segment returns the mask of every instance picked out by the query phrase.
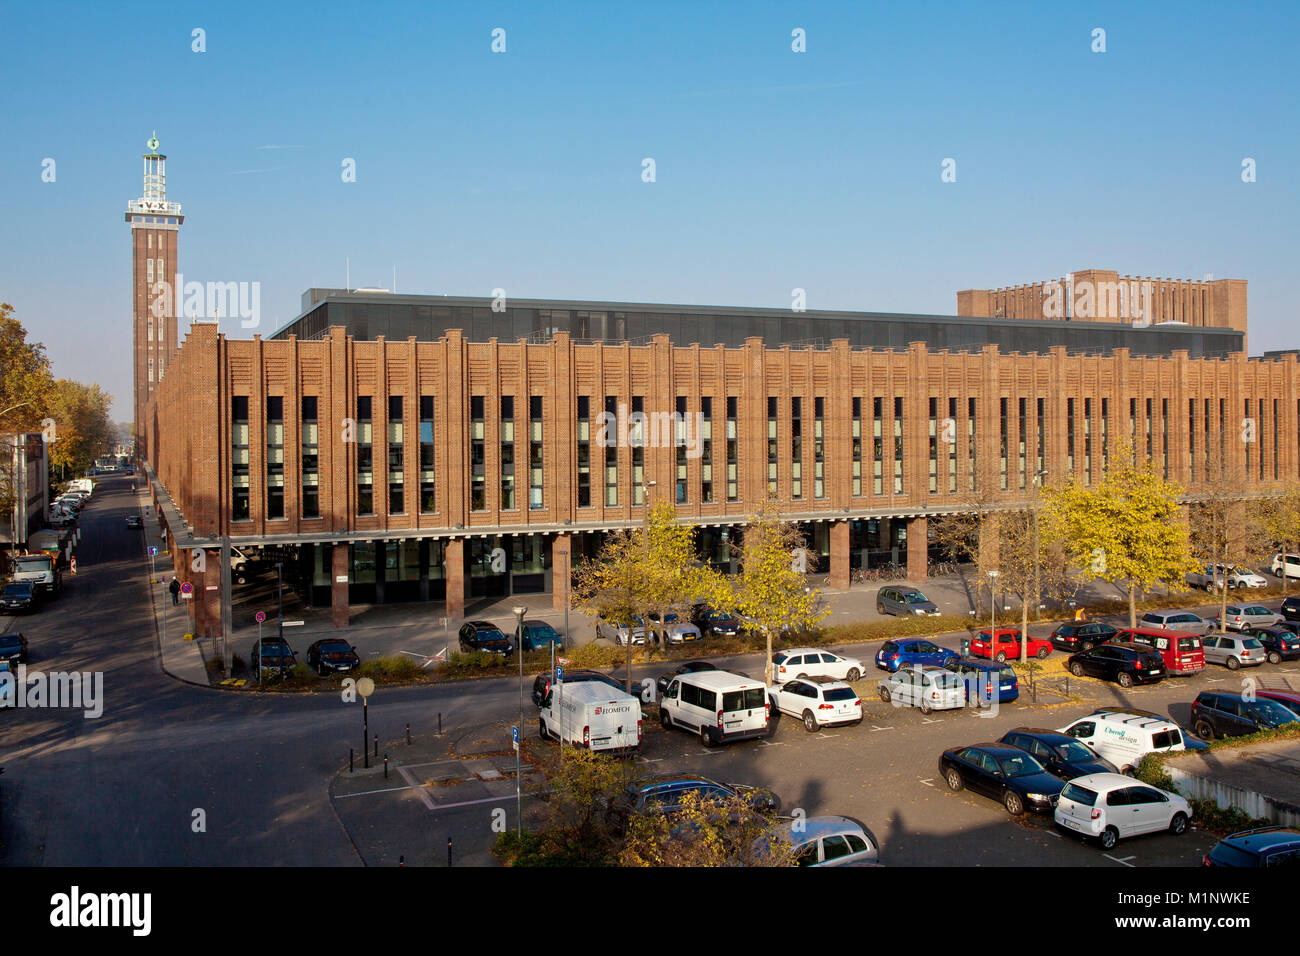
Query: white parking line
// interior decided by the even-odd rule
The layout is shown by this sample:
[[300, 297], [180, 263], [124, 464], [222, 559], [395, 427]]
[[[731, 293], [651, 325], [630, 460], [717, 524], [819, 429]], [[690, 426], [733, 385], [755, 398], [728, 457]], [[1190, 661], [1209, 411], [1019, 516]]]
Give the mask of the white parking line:
[[943, 722], [943, 718], [936, 719], [928, 718], [924, 718], [922, 723], [929, 724]]
[[1135, 864], [1127, 862], [1136, 858], [1135, 856], [1130, 856], [1122, 858], [1117, 858], [1108, 854], [1103, 854], [1108, 858], [1116, 862], [1131, 868], [1135, 867]]
[[882, 727], [878, 725], [873, 725], [872, 730], [873, 732], [889, 730], [896, 729], [892, 726]]
[[424, 787], [418, 783], [406, 767], [398, 765], [396, 768], [398, 772], [407, 783], [409, 788], [417, 794], [428, 810], [434, 809], [434, 804]]
[[828, 734], [822, 733], [818, 735], [819, 739], [828, 739], [838, 737], [842, 735], [838, 734]]
[[925, 785], [933, 788], [934, 786], [933, 781], [932, 783], [933, 778], [922, 778], [920, 782]]

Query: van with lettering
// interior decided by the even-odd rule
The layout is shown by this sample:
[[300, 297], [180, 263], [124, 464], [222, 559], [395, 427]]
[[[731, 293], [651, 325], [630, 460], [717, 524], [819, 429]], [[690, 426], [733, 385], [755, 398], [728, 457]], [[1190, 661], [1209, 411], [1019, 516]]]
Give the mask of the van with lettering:
[[771, 704], [764, 684], [760, 681], [722, 670], [683, 673], [672, 679], [660, 701], [660, 719], [665, 730], [677, 727], [697, 733], [704, 747], [771, 735]]
[[1206, 665], [1202, 640], [1199, 636], [1171, 629], [1139, 627], [1119, 630], [1109, 641], [1119, 643], [1127, 642], [1146, 645], [1160, 655], [1168, 674], [1181, 676], [1194, 674], [1204, 670]]
[[1119, 767], [1122, 773], [1131, 773], [1145, 755], [1154, 752], [1181, 751], [1187, 749], [1180, 726], [1172, 720], [1151, 716], [1102, 708], [1058, 731], [1079, 740], [1105, 759]]
[[642, 737], [642, 713], [639, 699], [599, 681], [566, 682], [557, 682], [543, 702], [539, 715], [539, 731], [542, 739], [555, 739], [594, 751], [616, 754], [630, 754], [639, 750]]

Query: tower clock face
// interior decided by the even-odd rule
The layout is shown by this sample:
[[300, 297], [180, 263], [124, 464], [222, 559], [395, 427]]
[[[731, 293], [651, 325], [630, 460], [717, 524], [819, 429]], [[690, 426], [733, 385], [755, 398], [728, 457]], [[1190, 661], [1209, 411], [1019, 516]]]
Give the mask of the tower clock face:
[[147, 142], [147, 146], [152, 152], [156, 152], [159, 146], [159, 142], [155, 133]]

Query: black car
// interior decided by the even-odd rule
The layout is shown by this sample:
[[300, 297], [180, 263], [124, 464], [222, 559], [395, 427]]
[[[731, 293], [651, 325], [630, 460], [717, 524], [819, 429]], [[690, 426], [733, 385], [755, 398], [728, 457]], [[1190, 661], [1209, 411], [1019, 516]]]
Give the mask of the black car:
[[692, 609], [690, 620], [699, 630], [702, 636], [736, 637], [741, 633], [742, 625], [739, 619], [728, 613], [712, 609], [706, 605], [697, 604]]
[[336, 673], [349, 672], [359, 667], [361, 662], [354, 647], [343, 641], [336, 639], [322, 639], [312, 644], [307, 651], [307, 665], [316, 670], [320, 676]]
[[[573, 670], [563, 672], [563, 683], [568, 684], [589, 681], [600, 681], [620, 691], [626, 692], [626, 682], [618, 677], [591, 670]], [[552, 673], [545, 671], [535, 677], [531, 694], [532, 702], [540, 708], [553, 687]], [[637, 684], [633, 683], [633, 693], [637, 691]]]
[[1300, 635], [1288, 627], [1278, 625], [1276, 626], [1257, 626], [1244, 629], [1245, 634], [1257, 638], [1266, 650], [1268, 662], [1273, 664], [1300, 658]]
[[1297, 721], [1297, 715], [1276, 701], [1262, 698], [1248, 700], [1241, 693], [1201, 692], [1194, 701], [1191, 710], [1191, 721], [1195, 734], [1205, 740], [1212, 740], [1218, 737], [1241, 736], [1267, 729], [1274, 729]]
[[1001, 743], [982, 743], [945, 750], [939, 762], [940, 774], [952, 790], [959, 791], [965, 788], [1003, 803], [1009, 813], [1016, 817], [1027, 809], [1034, 812], [1051, 814], [1065, 782], [1047, 771], [1033, 756], [1018, 748]]
[[1300, 622], [1300, 597], [1291, 596], [1284, 599], [1280, 606], [1279, 611], [1287, 621]]
[[0, 660], [8, 663], [12, 666], [28, 662], [28, 641], [22, 633], [0, 634]]
[[1203, 859], [1203, 866], [1246, 868], [1263, 867], [1278, 867], [1295, 868], [1300, 867], [1300, 827], [1271, 826], [1234, 833], [1220, 841]]
[[297, 662], [295, 653], [285, 640], [277, 636], [261, 638], [253, 643], [250, 653], [250, 669], [260, 676], [263, 669], [283, 672], [295, 666]]
[[671, 815], [679, 811], [683, 797], [690, 792], [705, 798], [728, 800], [738, 797], [760, 812], [773, 815], [779, 812], [780, 800], [771, 790], [747, 785], [718, 782], [697, 774], [686, 772], [667, 772], [640, 778], [629, 785], [608, 810], [610, 821], [617, 825], [626, 824], [628, 817], [637, 812], [656, 812]]
[[1117, 767], [1074, 738], [1054, 730], [1021, 727], [1005, 733], [999, 742], [1025, 751], [1033, 756], [1048, 772], [1067, 781], [1079, 776], [1096, 773], [1118, 773]]
[[126, 529], [144, 529], [143, 521], [141, 517], [137, 515], [131, 515], [126, 517], [125, 522]]
[[28, 613], [36, 610], [38, 598], [36, 590], [30, 582], [11, 582], [4, 585], [3, 590], [0, 594], [0, 610], [12, 613]]
[[1107, 643], [1069, 657], [1067, 663], [1070, 673], [1077, 677], [1086, 676], [1117, 682], [1122, 687], [1158, 682], [1164, 678], [1164, 665], [1161, 656], [1146, 646], [1127, 642], [1117, 643]]
[[1076, 621], [1060, 625], [1049, 637], [1049, 641], [1056, 649], [1070, 651], [1087, 651], [1097, 645], [1108, 642], [1118, 631], [1110, 625], [1095, 621]]
[[484, 621], [472, 621], [462, 626], [458, 633], [461, 651], [489, 651], [494, 653], [509, 654], [514, 650], [512, 640], [494, 624]]
[[656, 688], [661, 699], [664, 695], [673, 678], [685, 673], [718, 670], [717, 666], [707, 661], [690, 661], [678, 665], [673, 671], [660, 675], [656, 681]]

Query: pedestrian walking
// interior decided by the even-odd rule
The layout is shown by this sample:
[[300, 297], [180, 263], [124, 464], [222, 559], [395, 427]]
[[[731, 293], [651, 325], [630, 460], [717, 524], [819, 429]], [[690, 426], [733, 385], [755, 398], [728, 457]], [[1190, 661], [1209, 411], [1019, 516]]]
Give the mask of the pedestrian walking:
[[177, 606], [179, 602], [179, 594], [182, 586], [174, 575], [168, 587], [171, 594], [173, 606]]

